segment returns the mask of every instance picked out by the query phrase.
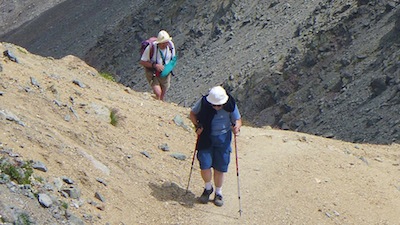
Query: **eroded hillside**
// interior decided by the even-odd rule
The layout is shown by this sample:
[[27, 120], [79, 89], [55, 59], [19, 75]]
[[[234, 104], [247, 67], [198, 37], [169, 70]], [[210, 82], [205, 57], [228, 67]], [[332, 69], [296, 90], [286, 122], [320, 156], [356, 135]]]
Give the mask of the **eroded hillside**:
[[[223, 84], [238, 100], [246, 120], [256, 126], [268, 125], [282, 129], [294, 130], [349, 141], [387, 144], [400, 141], [399, 124], [399, 64], [399, 0], [380, 1], [374, 0], [332, 1], [328, 0], [302, 1], [156, 1], [111, 4], [106, 2], [87, 1], [86, 5], [74, 4], [74, 0], [68, 0], [61, 8], [66, 12], [57, 23], [65, 25], [44, 24], [61, 9], [55, 8], [15, 32], [3, 36], [1, 40], [14, 41], [38, 54], [60, 57], [69, 54], [77, 55], [98, 70], [112, 73], [119, 82], [137, 91], [149, 91], [139, 63], [139, 43], [146, 38], [157, 34], [160, 29], [167, 29], [172, 36], [177, 48], [179, 59], [171, 90], [168, 94], [168, 101], [184, 106], [190, 106], [200, 94], [205, 94], [211, 84]], [[147, 6], [156, 5], [159, 10]]]
[[[10, 158], [16, 166], [32, 161], [36, 166], [31, 177], [31, 185], [23, 185], [14, 180], [7, 179], [7, 171], [1, 171], [0, 181], [0, 222], [7, 224], [23, 223], [44, 224], [182, 224], [346, 224], [396, 224], [398, 220], [400, 200], [400, 146], [396, 144], [388, 145], [353, 144], [306, 134], [273, 129], [244, 126], [233, 147], [231, 162], [223, 190], [225, 201], [224, 207], [217, 207], [212, 204], [199, 204], [196, 199], [204, 189], [196, 162], [188, 184], [195, 141], [195, 135], [188, 117], [189, 109], [156, 100], [147, 92], [141, 93], [104, 78], [100, 73], [75, 56], [68, 56], [58, 59], [34, 55], [22, 47], [7, 43], [0, 43], [0, 51], [7, 54], [0, 56], [0, 162]], [[238, 168], [234, 168], [237, 155]]]

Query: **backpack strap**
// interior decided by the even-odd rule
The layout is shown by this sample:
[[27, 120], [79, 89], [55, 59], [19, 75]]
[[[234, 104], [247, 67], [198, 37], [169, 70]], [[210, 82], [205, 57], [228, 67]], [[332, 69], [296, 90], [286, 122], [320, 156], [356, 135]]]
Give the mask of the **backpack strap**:
[[150, 60], [152, 60], [154, 53], [154, 49], [156, 45], [152, 43], [150, 43]]
[[[150, 59], [152, 59], [154, 54], [155, 48], [159, 49], [158, 48], [158, 45], [153, 43], [154, 42], [150, 43], [151, 46], [150, 51]], [[168, 42], [168, 46], [170, 50], [172, 56], [173, 50], [174, 49], [172, 44], [169, 40]]]
[[174, 49], [172, 44], [170, 40], [168, 43], [168, 46], [171, 52], [171, 55], [173, 53], [173, 49]]

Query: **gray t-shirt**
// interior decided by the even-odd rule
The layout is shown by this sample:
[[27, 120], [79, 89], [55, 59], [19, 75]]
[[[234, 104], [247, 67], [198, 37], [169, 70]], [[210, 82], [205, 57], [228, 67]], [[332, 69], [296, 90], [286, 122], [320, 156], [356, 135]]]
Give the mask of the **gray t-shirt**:
[[[211, 125], [211, 135], [214, 135], [212, 136], [223, 134], [231, 130], [231, 127], [235, 122], [241, 118], [241, 116], [237, 106], [236, 104], [235, 107], [234, 111], [230, 113], [226, 111], [222, 108], [219, 110], [217, 110], [217, 112], [214, 116]], [[200, 112], [202, 99], [199, 99], [192, 108], [193, 113], [197, 114]]]

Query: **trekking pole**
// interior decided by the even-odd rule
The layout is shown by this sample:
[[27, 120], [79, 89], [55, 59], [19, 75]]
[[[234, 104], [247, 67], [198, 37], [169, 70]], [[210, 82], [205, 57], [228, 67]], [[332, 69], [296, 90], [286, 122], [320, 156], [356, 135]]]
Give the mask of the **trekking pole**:
[[236, 163], [237, 182], [238, 190], [239, 209], [239, 213], [241, 217], [242, 210], [241, 205], [240, 188], [239, 172], [238, 159], [238, 151], [236, 137], [238, 135], [234, 134], [235, 153]]
[[199, 139], [199, 135], [197, 135], [197, 137], [194, 153], [192, 159], [190, 172], [187, 186], [186, 193], [188, 193], [190, 183], [191, 177], [191, 176], [193, 169], [195, 158], [197, 152], [197, 148]]

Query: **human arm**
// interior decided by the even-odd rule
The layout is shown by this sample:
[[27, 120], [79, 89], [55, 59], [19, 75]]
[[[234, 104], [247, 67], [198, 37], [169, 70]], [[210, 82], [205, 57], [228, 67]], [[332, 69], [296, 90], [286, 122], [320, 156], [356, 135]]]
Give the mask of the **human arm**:
[[156, 64], [151, 62], [152, 61], [145, 61], [141, 60], [140, 63], [141, 65], [148, 69], [156, 69]]
[[241, 126], [242, 126], [242, 120], [241, 118], [237, 120], [236, 120], [234, 124], [233, 125], [233, 129], [232, 129], [234, 134], [237, 135], [239, 134]]
[[201, 124], [199, 122], [197, 118], [197, 115], [192, 111], [191, 110], [189, 117], [196, 129], [196, 132], [199, 136], [203, 130], [203, 128]]
[[151, 70], [155, 70], [159, 72], [160, 72], [164, 70], [164, 65], [155, 63], [156, 62], [146, 61], [141, 60], [140, 63], [140, 64], [146, 68]]
[[235, 135], [238, 135], [240, 131], [241, 125], [242, 127], [242, 122], [241, 115], [237, 106], [236, 104], [234, 110], [230, 115], [230, 117], [232, 125], [232, 130]]
[[[150, 44], [150, 45], [147, 46], [143, 52], [143, 53], [140, 60], [140, 64], [144, 67], [150, 70], [155, 70], [160, 72], [164, 69], [163, 65], [155, 63], [157, 62], [157, 61], [154, 56], [154, 54], [155, 53], [151, 54], [151, 51], [154, 50], [154, 46]], [[151, 56], [152, 54], [153, 56]]]
[[197, 115], [200, 111], [201, 107], [201, 99], [199, 99], [192, 108], [190, 112], [190, 113], [189, 117], [196, 129], [196, 132], [199, 136], [203, 130], [203, 126], [200, 123], [198, 119]]

